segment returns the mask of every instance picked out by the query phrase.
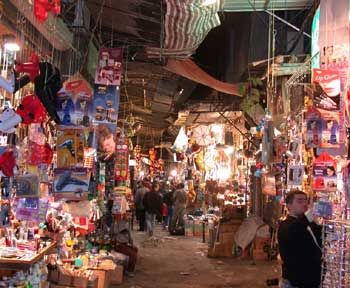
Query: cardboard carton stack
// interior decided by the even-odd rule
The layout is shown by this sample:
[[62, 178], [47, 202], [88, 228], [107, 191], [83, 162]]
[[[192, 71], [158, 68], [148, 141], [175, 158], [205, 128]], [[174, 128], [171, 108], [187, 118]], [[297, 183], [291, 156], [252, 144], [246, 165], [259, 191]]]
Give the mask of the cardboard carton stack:
[[232, 257], [232, 250], [234, 243], [234, 236], [238, 229], [241, 224], [241, 220], [231, 220], [230, 222], [220, 223], [219, 226], [217, 242], [214, 243], [214, 246], [209, 248], [208, 251], [208, 256], [211, 257]]

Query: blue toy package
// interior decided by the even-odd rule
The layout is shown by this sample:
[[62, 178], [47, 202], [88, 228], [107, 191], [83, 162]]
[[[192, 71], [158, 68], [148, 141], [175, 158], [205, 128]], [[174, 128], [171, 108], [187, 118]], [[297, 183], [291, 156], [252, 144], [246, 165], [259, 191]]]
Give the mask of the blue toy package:
[[314, 204], [314, 214], [317, 216], [324, 218], [331, 218], [331, 217], [333, 213], [333, 207], [331, 202], [325, 201], [319, 201]]

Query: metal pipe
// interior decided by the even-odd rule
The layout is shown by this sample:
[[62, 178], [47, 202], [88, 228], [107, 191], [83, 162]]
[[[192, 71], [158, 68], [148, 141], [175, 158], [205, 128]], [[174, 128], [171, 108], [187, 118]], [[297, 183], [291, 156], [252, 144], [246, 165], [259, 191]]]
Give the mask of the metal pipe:
[[[263, 11], [270, 15], [282, 22], [288, 26], [299, 32], [300, 32], [300, 29], [287, 21], [273, 13], [274, 12], [267, 11], [269, 10], [265, 10]], [[303, 32], [304, 35], [310, 38], [311, 38], [311, 35], [305, 32]]]

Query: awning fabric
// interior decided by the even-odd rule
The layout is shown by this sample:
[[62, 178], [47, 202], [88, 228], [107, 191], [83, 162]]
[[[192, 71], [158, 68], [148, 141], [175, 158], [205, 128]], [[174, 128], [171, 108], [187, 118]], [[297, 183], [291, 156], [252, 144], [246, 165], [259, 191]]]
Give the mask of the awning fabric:
[[179, 75], [201, 84], [208, 86], [220, 92], [233, 95], [242, 96], [239, 92], [239, 84], [226, 83], [218, 80], [209, 75], [190, 59], [179, 60], [173, 59], [168, 59], [167, 66], [166, 64], [165, 69], [171, 72]]
[[149, 47], [145, 50], [150, 58], [157, 57], [188, 58], [193, 54], [207, 35], [210, 30], [220, 25], [219, 15], [217, 13], [220, 9], [220, 1], [207, 6], [203, 6], [203, 0], [165, 0], [166, 6], [165, 23], [164, 27], [165, 31], [164, 43], [162, 48], [154, 47]]

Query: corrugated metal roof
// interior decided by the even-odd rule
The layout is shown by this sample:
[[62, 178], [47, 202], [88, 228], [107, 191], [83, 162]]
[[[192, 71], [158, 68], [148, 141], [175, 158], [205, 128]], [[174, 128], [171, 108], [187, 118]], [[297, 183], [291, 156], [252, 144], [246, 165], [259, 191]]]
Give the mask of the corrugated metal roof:
[[313, 0], [223, 0], [223, 11], [232, 12], [248, 12], [255, 11], [272, 10], [270, 9], [279, 10], [297, 10], [306, 9], [312, 6]]

